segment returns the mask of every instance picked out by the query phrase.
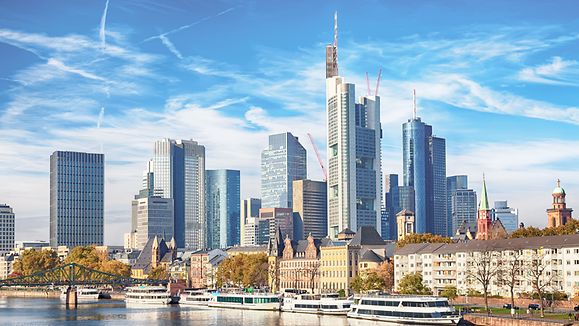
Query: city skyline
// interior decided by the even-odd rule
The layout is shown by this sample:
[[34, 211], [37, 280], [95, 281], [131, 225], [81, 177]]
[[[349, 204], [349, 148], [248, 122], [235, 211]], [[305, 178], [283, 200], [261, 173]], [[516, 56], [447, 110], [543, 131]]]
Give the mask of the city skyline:
[[[38, 3], [33, 13], [23, 4], [11, 3], [0, 14], [0, 52], [5, 59], [0, 65], [1, 167], [0, 201], [12, 207], [16, 216], [16, 240], [48, 239], [49, 193], [49, 154], [56, 150], [105, 153], [105, 244], [122, 244], [122, 234], [130, 229], [131, 198], [140, 186], [142, 166], [150, 157], [154, 141], [164, 138], [197, 140], [207, 148], [206, 169], [240, 169], [242, 180], [241, 198], [259, 197], [260, 153], [271, 133], [290, 132], [300, 139], [308, 152], [308, 174], [312, 180], [322, 180], [322, 174], [305, 134], [311, 133], [325, 158], [326, 131], [325, 126], [325, 45], [332, 37], [333, 11], [340, 13], [340, 75], [356, 85], [356, 94], [364, 96], [365, 70], [374, 78], [379, 66], [383, 68], [380, 92], [382, 127], [382, 172], [402, 174], [402, 152], [401, 125], [412, 116], [412, 89], [417, 88], [419, 116], [436, 129], [436, 135], [446, 139], [447, 175], [469, 175], [471, 189], [479, 193], [484, 171], [489, 185], [489, 201], [506, 200], [519, 210], [519, 220], [527, 225], [546, 226], [545, 209], [550, 208], [552, 188], [559, 177], [568, 194], [567, 205], [575, 208], [579, 202], [579, 173], [572, 164], [579, 156], [579, 144], [576, 91], [579, 81], [577, 22], [570, 11], [560, 9], [573, 3], [537, 4], [530, 8], [514, 2], [497, 11], [498, 3], [467, 6], [461, 3], [445, 6], [365, 3], [359, 9], [348, 3], [277, 6], [263, 2], [251, 4], [226, 2], [171, 5], [148, 3], [122, 3], [101, 1], [84, 4]], [[223, 52], [223, 44], [235, 48], [234, 55]], [[223, 38], [214, 43], [215, 31]], [[411, 23], [420, 17], [421, 25]]]

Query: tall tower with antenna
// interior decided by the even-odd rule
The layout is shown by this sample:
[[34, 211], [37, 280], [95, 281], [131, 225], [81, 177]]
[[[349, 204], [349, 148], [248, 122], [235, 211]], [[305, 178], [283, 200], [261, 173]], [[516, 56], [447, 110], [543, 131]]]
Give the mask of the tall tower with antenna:
[[326, 46], [326, 78], [330, 78], [339, 75], [338, 66], [338, 21], [337, 10], [334, 14], [334, 39], [333, 43]]

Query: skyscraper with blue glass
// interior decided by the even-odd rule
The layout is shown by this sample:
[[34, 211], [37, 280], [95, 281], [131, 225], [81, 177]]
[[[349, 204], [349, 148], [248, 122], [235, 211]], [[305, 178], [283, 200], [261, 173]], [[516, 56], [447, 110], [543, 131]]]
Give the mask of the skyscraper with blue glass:
[[416, 115], [403, 124], [403, 185], [414, 189], [415, 223], [416, 233], [433, 233], [441, 235], [448, 235], [446, 183], [445, 139], [432, 136], [432, 127], [426, 124]]
[[207, 212], [207, 246], [210, 248], [225, 248], [231, 246], [240, 244], [240, 171], [236, 170], [206, 170], [206, 196], [207, 202], [206, 206]]
[[50, 158], [50, 243], [51, 247], [62, 246], [69, 246], [102, 245], [104, 236], [104, 154], [62, 151], [55, 151]]
[[295, 136], [288, 132], [270, 135], [269, 140], [268, 147], [262, 151], [261, 158], [261, 207], [266, 208], [292, 208], [293, 193], [292, 190], [294, 180], [302, 180], [307, 178], [307, 166], [306, 151]]

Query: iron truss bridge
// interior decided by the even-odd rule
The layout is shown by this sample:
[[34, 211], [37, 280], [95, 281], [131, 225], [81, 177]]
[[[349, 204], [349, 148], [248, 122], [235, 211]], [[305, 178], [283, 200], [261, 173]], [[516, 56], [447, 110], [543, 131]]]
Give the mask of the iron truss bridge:
[[123, 286], [143, 284], [148, 284], [155, 285], [162, 284], [166, 285], [169, 281], [163, 280], [139, 279], [108, 273], [93, 269], [74, 263], [69, 264], [36, 273], [26, 276], [21, 276], [0, 280], [0, 287], [23, 286], [35, 287], [44, 286], [66, 286], [89, 285], [102, 285]]

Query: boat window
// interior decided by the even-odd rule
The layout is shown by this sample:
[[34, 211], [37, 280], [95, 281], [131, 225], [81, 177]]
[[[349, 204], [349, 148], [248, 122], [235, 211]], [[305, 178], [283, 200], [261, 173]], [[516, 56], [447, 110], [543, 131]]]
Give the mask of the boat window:
[[348, 309], [352, 306], [349, 304], [343, 304], [343, 308], [346, 309]]
[[336, 305], [322, 305], [321, 308], [324, 309], [338, 309], [338, 306]]
[[244, 303], [247, 303], [245, 304], [249, 303], [249, 304], [253, 303], [253, 298], [249, 297], [245, 297], [244, 299]]
[[358, 309], [358, 313], [364, 315], [372, 315], [372, 311], [371, 310], [363, 309]]

